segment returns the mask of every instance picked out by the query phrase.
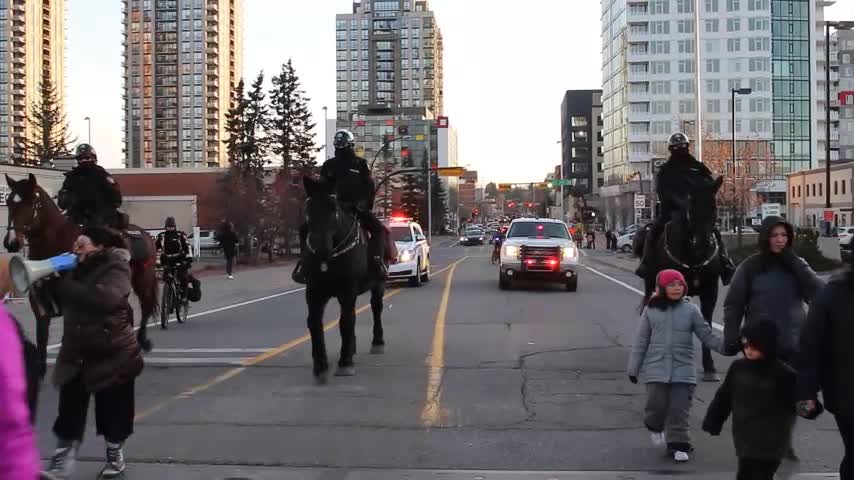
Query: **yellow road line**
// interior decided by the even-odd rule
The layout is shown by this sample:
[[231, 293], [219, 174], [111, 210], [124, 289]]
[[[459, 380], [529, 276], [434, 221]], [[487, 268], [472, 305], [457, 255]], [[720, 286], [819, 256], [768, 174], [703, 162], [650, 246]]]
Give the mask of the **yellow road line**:
[[[212, 387], [222, 383], [242, 373], [249, 367], [254, 366], [278, 356], [310, 340], [310, 335], [306, 334], [298, 338], [294, 339], [266, 352], [246, 360], [241, 367], [233, 368], [218, 376], [202, 384], [190, 388], [176, 395], [161, 401], [136, 414], [134, 421], [139, 421], [148, 417], [179, 400], [189, 398]], [[465, 259], [465, 257], [457, 262], [433, 273], [434, 277], [454, 268], [457, 263]], [[339, 324], [339, 320], [335, 320], [324, 325], [324, 332], [334, 328]], [[383, 298], [388, 299], [400, 293], [401, 289], [397, 288], [387, 293]], [[355, 310], [357, 316], [371, 308], [369, 303]]]
[[435, 320], [432, 347], [428, 362], [428, 378], [425, 402], [421, 416], [422, 424], [428, 428], [440, 425], [442, 416], [441, 405], [441, 388], [444, 366], [445, 331], [447, 312], [453, 278], [456, 266], [469, 257], [464, 257], [449, 266], [450, 270], [446, 279], [441, 299]]

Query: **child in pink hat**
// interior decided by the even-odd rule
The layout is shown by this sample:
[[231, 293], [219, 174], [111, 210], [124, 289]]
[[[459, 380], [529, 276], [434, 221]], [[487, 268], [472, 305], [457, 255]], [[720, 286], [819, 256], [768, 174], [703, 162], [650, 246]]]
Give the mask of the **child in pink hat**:
[[692, 449], [689, 420], [696, 380], [696, 363], [693, 336], [697, 336], [708, 348], [720, 352], [723, 339], [715, 333], [703, 317], [698, 307], [686, 300], [687, 284], [682, 274], [675, 270], [663, 270], [656, 278], [657, 290], [642, 312], [639, 327], [630, 356], [627, 372], [631, 383], [638, 383], [639, 376], [646, 386], [648, 396], [645, 411], [645, 426], [649, 430], [652, 442], [656, 447], [665, 445], [676, 462], [687, 462]]

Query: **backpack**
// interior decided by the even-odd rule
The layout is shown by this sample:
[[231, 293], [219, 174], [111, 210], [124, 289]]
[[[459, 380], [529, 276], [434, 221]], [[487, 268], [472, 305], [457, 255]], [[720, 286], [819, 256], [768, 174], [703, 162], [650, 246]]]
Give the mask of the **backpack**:
[[190, 284], [190, 288], [188, 288], [187, 293], [187, 298], [192, 302], [200, 302], [202, 294], [201, 287], [201, 282], [195, 277], [191, 275], [188, 275]]
[[30, 420], [34, 425], [41, 379], [41, 370], [38, 350], [36, 346], [25, 334], [20, 324], [15, 317], [10, 315], [18, 332], [22, 347], [25, 372], [27, 387], [27, 401], [30, 413]]

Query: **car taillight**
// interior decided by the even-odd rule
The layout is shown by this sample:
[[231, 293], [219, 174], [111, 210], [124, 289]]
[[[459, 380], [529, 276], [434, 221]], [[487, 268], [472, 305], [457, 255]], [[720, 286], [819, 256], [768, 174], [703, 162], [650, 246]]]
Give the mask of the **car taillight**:
[[558, 263], [559, 263], [557, 259], [552, 258], [548, 260], [548, 265], [553, 267], [558, 265]]

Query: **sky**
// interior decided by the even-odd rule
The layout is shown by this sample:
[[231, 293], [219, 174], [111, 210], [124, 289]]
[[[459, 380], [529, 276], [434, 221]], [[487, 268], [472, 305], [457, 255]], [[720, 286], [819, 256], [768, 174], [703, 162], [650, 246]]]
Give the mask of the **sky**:
[[[445, 41], [445, 113], [459, 133], [459, 163], [479, 172], [480, 181], [517, 182], [541, 181], [560, 161], [560, 104], [566, 89], [601, 89], [600, 22], [601, 7], [599, 0], [431, 0]], [[89, 139], [87, 116], [91, 118], [91, 139], [104, 166], [114, 168], [122, 167], [122, 2], [115, 0], [67, 0], [66, 75], [66, 102], [73, 135], [81, 142]], [[253, 78], [262, 70], [269, 79], [291, 57], [308, 96], [318, 129], [318, 145], [322, 144], [323, 107], [327, 105], [332, 116], [336, 106], [335, 55], [335, 14], [351, 12], [352, 0], [244, 0], [244, 77]], [[836, 20], [854, 18], [854, 0], [840, 0], [827, 10], [827, 17]]]

